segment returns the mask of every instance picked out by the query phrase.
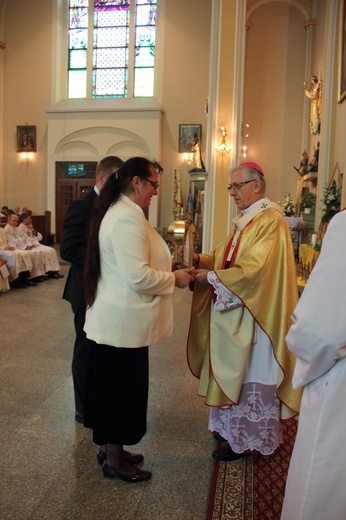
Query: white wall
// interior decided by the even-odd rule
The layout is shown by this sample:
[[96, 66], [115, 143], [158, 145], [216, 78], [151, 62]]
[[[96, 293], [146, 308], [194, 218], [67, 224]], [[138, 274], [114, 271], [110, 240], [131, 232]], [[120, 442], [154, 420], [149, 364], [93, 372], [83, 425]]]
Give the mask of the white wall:
[[[103, 157], [114, 154], [124, 160], [134, 156], [142, 156], [152, 159], [161, 160], [162, 111], [160, 106], [156, 103], [145, 100], [137, 100], [131, 103], [131, 109], [125, 110], [123, 105], [113, 100], [112, 109], [105, 100], [96, 100], [96, 102], [79, 101], [61, 102], [48, 109], [47, 180], [47, 195], [48, 207], [55, 207], [55, 162], [60, 161], [98, 161]], [[149, 211], [149, 220], [153, 226], [158, 226], [158, 198], [154, 196]], [[55, 215], [53, 211], [52, 218], [52, 230], [55, 230]]]

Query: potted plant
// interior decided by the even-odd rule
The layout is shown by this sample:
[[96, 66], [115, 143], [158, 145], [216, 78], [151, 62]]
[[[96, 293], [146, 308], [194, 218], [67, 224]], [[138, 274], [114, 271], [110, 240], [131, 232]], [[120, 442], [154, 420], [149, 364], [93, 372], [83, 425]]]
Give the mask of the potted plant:
[[310, 191], [307, 191], [302, 194], [301, 203], [302, 208], [304, 209], [304, 213], [308, 214], [311, 212], [311, 208], [315, 206], [316, 200], [316, 194]]

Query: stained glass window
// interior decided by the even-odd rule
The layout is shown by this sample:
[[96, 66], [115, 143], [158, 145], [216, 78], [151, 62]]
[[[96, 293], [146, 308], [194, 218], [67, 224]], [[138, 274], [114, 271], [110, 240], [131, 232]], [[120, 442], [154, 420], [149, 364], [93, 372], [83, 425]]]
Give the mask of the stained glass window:
[[68, 98], [103, 98], [154, 97], [154, 83], [156, 16], [157, 0], [69, 0], [69, 32], [68, 45], [69, 49], [68, 70]]

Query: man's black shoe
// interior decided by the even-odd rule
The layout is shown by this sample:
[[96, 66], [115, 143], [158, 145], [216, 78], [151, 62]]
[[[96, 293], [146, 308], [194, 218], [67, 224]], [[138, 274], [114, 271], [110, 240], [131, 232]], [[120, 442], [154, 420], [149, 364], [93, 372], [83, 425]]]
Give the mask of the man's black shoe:
[[228, 443], [226, 444], [220, 448], [213, 451], [212, 456], [215, 460], [220, 461], [231, 461], [236, 460], [245, 456], [247, 455], [244, 453], [235, 453], [231, 448], [229, 444]]

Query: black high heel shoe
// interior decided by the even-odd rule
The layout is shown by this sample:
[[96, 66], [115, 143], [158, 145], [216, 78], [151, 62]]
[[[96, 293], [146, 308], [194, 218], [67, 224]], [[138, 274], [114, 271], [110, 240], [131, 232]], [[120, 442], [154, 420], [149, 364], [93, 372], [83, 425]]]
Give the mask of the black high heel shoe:
[[105, 478], [116, 478], [126, 482], [135, 483], [147, 480], [151, 478], [152, 474], [150, 471], [142, 470], [136, 468], [136, 472], [132, 475], [127, 475], [122, 473], [115, 469], [110, 467], [104, 462], [102, 466], [102, 470]]

